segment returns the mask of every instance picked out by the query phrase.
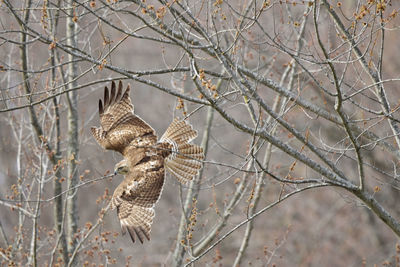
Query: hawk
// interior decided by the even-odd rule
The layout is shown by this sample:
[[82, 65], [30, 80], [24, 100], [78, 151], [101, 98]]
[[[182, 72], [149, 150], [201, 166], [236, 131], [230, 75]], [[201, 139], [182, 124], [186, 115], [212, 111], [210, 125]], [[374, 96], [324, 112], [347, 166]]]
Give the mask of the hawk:
[[154, 206], [160, 197], [164, 182], [166, 169], [182, 183], [186, 183], [197, 175], [202, 165], [201, 161], [204, 157], [202, 148], [189, 142], [197, 136], [197, 132], [188, 124], [175, 118], [162, 136], [158, 141], [155, 130], [134, 113], [134, 109], [129, 95], [130, 89], [129, 84], [124, 92], [121, 80], [118, 86], [112, 81], [110, 92], [106, 86], [104, 92], [104, 100], [99, 99], [100, 128], [92, 127], [91, 130], [95, 139], [104, 149], [115, 150], [122, 154], [124, 159], [115, 165], [115, 174], [123, 174], [125, 177], [115, 190], [112, 197], [111, 208], [117, 210], [123, 234], [128, 233], [134, 243], [136, 236], [142, 244], [145, 239], [150, 240], [150, 231], [155, 213]]

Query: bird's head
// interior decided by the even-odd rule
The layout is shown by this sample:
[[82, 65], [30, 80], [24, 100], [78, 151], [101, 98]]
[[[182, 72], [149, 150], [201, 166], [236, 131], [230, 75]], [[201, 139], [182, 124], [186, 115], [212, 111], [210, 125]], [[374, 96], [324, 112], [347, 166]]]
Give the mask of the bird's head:
[[129, 167], [127, 162], [125, 159], [121, 161], [115, 165], [114, 172], [115, 176], [117, 174], [122, 174], [124, 175], [128, 173], [129, 171]]

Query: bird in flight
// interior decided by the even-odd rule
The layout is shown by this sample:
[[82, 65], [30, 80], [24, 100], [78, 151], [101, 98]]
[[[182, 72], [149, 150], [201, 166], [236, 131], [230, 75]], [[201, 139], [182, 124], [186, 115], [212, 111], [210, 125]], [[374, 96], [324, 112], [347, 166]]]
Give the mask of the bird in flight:
[[134, 109], [129, 95], [130, 89], [129, 84], [124, 92], [121, 80], [116, 89], [116, 84], [112, 82], [110, 91], [106, 86], [104, 92], [104, 99], [99, 101], [100, 127], [92, 127], [91, 131], [97, 142], [105, 149], [117, 151], [123, 155], [124, 159], [115, 165], [115, 174], [123, 174], [125, 177], [115, 190], [111, 202], [111, 208], [117, 210], [123, 234], [128, 232], [133, 242], [135, 242], [136, 236], [142, 244], [145, 239], [150, 240], [150, 231], [155, 213], [154, 206], [159, 199], [163, 187], [165, 176], [165, 168], [182, 183], [186, 183], [197, 175], [202, 166], [204, 155], [203, 150], [200, 146], [190, 143], [197, 135], [196, 131], [184, 121], [175, 118], [160, 139], [158, 140], [154, 129], [138, 116], [134, 114]]

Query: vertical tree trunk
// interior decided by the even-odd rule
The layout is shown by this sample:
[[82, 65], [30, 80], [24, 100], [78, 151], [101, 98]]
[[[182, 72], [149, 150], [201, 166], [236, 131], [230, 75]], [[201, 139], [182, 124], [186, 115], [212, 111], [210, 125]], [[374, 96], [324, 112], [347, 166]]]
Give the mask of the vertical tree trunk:
[[[77, 95], [76, 90], [68, 93], [67, 97], [68, 103], [68, 148], [67, 152], [68, 166], [68, 170], [67, 174], [68, 180], [68, 188], [72, 188], [75, 187], [78, 181], [77, 168], [77, 164], [79, 150], [78, 133], [78, 118]], [[67, 231], [68, 252], [72, 253], [76, 244], [74, 236], [77, 231], [77, 227], [78, 215], [76, 205], [77, 199], [76, 190], [70, 190], [67, 199], [67, 220], [68, 224]], [[77, 38], [76, 13], [74, 1], [68, 0], [66, 2], [68, 9], [66, 24], [67, 30], [66, 28], [67, 43], [69, 47], [73, 48], [77, 46]], [[68, 60], [69, 62], [66, 80], [68, 84], [67, 88], [71, 89], [77, 86], [76, 81], [74, 80], [77, 75], [77, 67], [74, 61], [75, 57], [68, 53]]]
[[[26, 10], [23, 17], [23, 21], [20, 21], [21, 35], [20, 55], [23, 73], [22, 73], [24, 90], [28, 96], [30, 103], [31, 101], [31, 90], [29, 82], [28, 67], [28, 53], [26, 44], [27, 40], [27, 36], [25, 28], [29, 20], [29, 9], [32, 3], [32, 0], [27, 0], [25, 3]], [[55, 145], [56, 151], [53, 150], [50, 144], [45, 142], [43, 145], [52, 164], [56, 169], [55, 177], [58, 177], [54, 181], [54, 195], [60, 195], [62, 190], [61, 185], [59, 182], [59, 178], [61, 178], [61, 172], [57, 162], [61, 159], [60, 142], [60, 128], [58, 106], [56, 98], [53, 99], [55, 109], [56, 127], [56, 134], [57, 136]], [[62, 198], [60, 197], [55, 200], [54, 212], [55, 226], [58, 235], [61, 239], [60, 250], [62, 251], [63, 261], [67, 262], [67, 248], [65, 240], [65, 236], [62, 230], [62, 219], [63, 217]], [[40, 125], [33, 106], [28, 106], [31, 124], [35, 131], [37, 137], [40, 142], [43, 142], [43, 130]], [[50, 51], [51, 62], [52, 66], [56, 65], [54, 61], [54, 50]], [[53, 67], [51, 79], [53, 84], [55, 77], [55, 70]], [[33, 263], [35, 266], [36, 256]], [[31, 241], [35, 243], [35, 240]]]
[[[172, 266], [176, 267], [182, 265], [184, 254], [185, 256], [185, 249], [184, 245], [181, 241], [186, 239], [187, 227], [188, 222], [187, 219], [190, 214], [190, 206], [193, 202], [193, 199], [197, 199], [198, 195], [199, 187], [201, 181], [202, 173], [201, 169], [199, 175], [192, 180], [189, 187], [186, 197], [184, 205], [184, 210], [182, 211], [181, 218], [178, 230], [177, 237], [176, 245], [174, 250], [172, 262]], [[214, 111], [211, 107], [208, 107], [207, 117], [206, 122], [206, 128], [203, 133], [203, 136], [201, 146], [203, 148], [205, 156], [207, 153], [208, 143], [211, 126], [213, 121]]]
[[[20, 24], [21, 35], [20, 36], [20, 47], [19, 45], [20, 52], [20, 56], [22, 72], [22, 77], [24, 82], [23, 85], [25, 93], [28, 95], [29, 101], [31, 101], [30, 95], [31, 91], [29, 82], [28, 69], [28, 51], [26, 43], [27, 41], [26, 27], [24, 26], [28, 23], [30, 14], [29, 10], [32, 4], [32, 0], [26, 0], [24, 6], [25, 10], [23, 14], [23, 20]], [[19, 250], [20, 246], [23, 242], [23, 232], [22, 234], [24, 217], [23, 213], [19, 212], [18, 221], [18, 237], [14, 243], [13, 248], [15, 250]], [[39, 139], [42, 134], [40, 127], [38, 123], [35, 111], [32, 105], [29, 109], [30, 119], [31, 124], [36, 131], [37, 136]], [[18, 189], [20, 192], [22, 191], [21, 186], [22, 181], [21, 178], [21, 168], [19, 163], [18, 166]], [[20, 194], [19, 199], [22, 203], [24, 200], [22, 194]], [[19, 146], [19, 151], [21, 149]], [[20, 152], [17, 153], [20, 154]]]
[[[62, 158], [60, 143], [61, 139], [60, 118], [58, 103], [58, 99], [54, 96], [53, 100], [54, 112], [56, 135], [54, 146], [55, 152], [54, 156], [55, 178], [53, 181], [53, 195], [56, 197], [54, 201], [53, 211], [54, 221], [54, 227], [56, 231], [57, 235], [59, 239], [57, 247], [61, 254], [64, 263], [67, 263], [68, 259], [68, 251], [63, 223], [64, 213], [63, 207], [62, 186], [60, 180], [62, 176], [61, 170], [61, 166], [59, 164]], [[47, 0], [47, 10], [48, 22], [49, 28], [54, 41], [57, 30], [59, 18], [59, 10], [55, 11], [55, 15], [53, 16], [52, 12], [49, 11], [49, 3]], [[50, 84], [51, 88], [56, 87], [56, 56], [55, 49], [49, 49], [50, 63], [52, 67], [51, 69]], [[60, 5], [60, 0], [59, 0], [57, 4], [58, 8]]]

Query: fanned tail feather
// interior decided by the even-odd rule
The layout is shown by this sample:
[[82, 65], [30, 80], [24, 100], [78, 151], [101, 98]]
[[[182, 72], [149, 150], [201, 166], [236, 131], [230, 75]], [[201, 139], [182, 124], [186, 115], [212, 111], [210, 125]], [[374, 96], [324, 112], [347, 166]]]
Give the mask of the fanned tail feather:
[[197, 136], [197, 132], [188, 124], [175, 118], [159, 141], [162, 143], [170, 144], [172, 152], [165, 160], [165, 168], [172, 174], [182, 183], [186, 183], [197, 175], [202, 166], [201, 160], [204, 159], [203, 149], [197, 145], [188, 143]]

